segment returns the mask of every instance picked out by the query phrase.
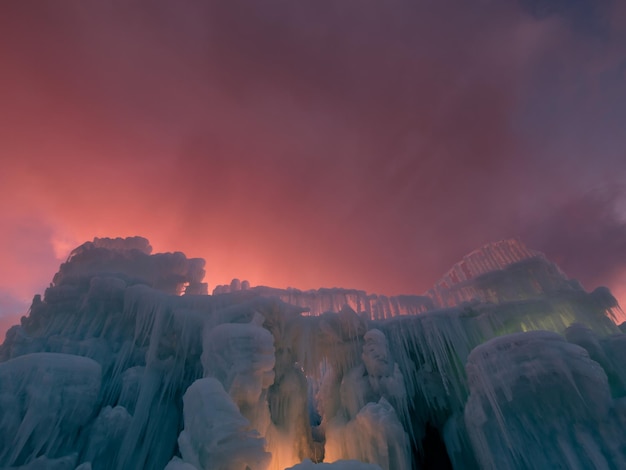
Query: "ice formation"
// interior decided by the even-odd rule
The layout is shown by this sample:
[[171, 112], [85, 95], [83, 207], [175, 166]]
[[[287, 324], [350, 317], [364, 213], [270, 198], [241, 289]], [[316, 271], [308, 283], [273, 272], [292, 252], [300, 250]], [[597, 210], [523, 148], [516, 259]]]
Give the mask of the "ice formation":
[[212, 468], [219, 470], [254, 470], [267, 469], [271, 456], [265, 449], [266, 443], [249, 421], [243, 417], [241, 410], [224, 389], [223, 385], [216, 378], [208, 377], [193, 382], [188, 388], [183, 397], [183, 406], [184, 428], [179, 435], [178, 442], [182, 459], [174, 458], [166, 468], [176, 468], [181, 465], [189, 465], [196, 469]]
[[182, 253], [152, 254], [148, 240], [136, 236], [129, 239], [96, 239], [77, 248], [64, 263], [43, 296], [35, 296], [28, 316], [9, 330], [0, 350], [0, 468], [79, 470], [131, 469], [204, 470], [281, 470], [285, 469], [410, 470], [417, 468], [494, 469], [555, 468], [626, 468], [626, 336], [615, 322], [622, 313], [609, 291], [603, 287], [589, 293], [543, 256], [513, 239], [488, 245], [467, 256], [424, 295], [385, 297], [347, 289], [298, 290], [257, 287], [236, 280], [207, 296], [202, 260], [186, 258]]
[[513, 334], [493, 339], [474, 349], [470, 355], [466, 366], [470, 390], [464, 413], [466, 429], [481, 468], [490, 469], [541, 468], [601, 469], [626, 468], [626, 457], [621, 440], [614, 437], [624, 435], [623, 421], [616, 412], [605, 371], [582, 347], [568, 342], [560, 335], [545, 330]]

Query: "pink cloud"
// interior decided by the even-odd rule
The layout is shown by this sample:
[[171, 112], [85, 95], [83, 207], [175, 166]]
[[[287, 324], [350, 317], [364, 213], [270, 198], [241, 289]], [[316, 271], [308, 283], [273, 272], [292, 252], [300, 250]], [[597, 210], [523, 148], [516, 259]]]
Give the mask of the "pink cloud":
[[[307, 288], [333, 284], [387, 293], [423, 292], [463, 254], [491, 240], [517, 235], [590, 186], [604, 184], [606, 173], [618, 179], [625, 171], [614, 151], [622, 141], [609, 128], [624, 122], [610, 114], [613, 99], [623, 99], [615, 82], [607, 81], [607, 96], [593, 93], [624, 56], [619, 20], [612, 27], [616, 39], [603, 45], [582, 35], [558, 16], [540, 20], [520, 11], [515, 3], [469, 5], [466, 1], [381, 3], [361, 0], [324, 5], [314, 2], [233, 2], [205, 4], [154, 2], [148, 6], [126, 5], [116, 10], [105, 4], [51, 4], [36, 13], [20, 4], [0, 5], [0, 52], [7, 71], [0, 78], [9, 98], [0, 118], [0, 151], [8, 157], [0, 175], [0, 253], [6, 262], [0, 269], [0, 285], [29, 296], [48, 282], [66, 248], [97, 236], [148, 236], [156, 251], [177, 250], [207, 259], [207, 279], [212, 286], [240, 276], [258, 284]], [[612, 273], [597, 273], [598, 282], [611, 283]], [[584, 277], [585, 265], [570, 274]]]

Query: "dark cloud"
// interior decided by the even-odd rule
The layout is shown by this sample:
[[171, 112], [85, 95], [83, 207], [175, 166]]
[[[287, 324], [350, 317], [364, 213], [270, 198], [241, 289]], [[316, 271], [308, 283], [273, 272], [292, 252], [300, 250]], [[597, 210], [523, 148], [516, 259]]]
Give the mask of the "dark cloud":
[[543, 219], [528, 231], [525, 236], [530, 245], [544, 252], [552, 259], [570, 276], [581, 280], [587, 289], [591, 289], [609, 282], [623, 271], [626, 263], [626, 188], [612, 186], [591, 191], [574, 200], [570, 201], [553, 212], [544, 215]]
[[550, 18], [552, 16], [558, 16], [567, 20], [576, 29], [583, 32], [603, 36], [609, 35], [610, 29], [610, 17], [614, 0], [519, 0], [520, 5], [527, 11], [538, 19]]

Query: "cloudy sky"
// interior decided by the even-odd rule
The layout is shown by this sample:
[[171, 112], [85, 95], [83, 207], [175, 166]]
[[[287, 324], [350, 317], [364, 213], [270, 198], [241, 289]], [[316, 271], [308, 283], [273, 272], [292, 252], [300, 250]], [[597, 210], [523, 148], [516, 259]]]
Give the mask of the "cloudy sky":
[[33, 294], [42, 292], [71, 248], [96, 236], [146, 236], [156, 251], [178, 251], [206, 259], [209, 288], [236, 277], [279, 287], [342, 286], [389, 294], [422, 293], [461, 256], [489, 241], [516, 236], [556, 261], [569, 276], [580, 279], [587, 289], [606, 284], [626, 303], [626, 154], [626, 2], [618, 0], [252, 0], [204, 1], [182, 0], [6, 0], [0, 4], [0, 319], [24, 313]]

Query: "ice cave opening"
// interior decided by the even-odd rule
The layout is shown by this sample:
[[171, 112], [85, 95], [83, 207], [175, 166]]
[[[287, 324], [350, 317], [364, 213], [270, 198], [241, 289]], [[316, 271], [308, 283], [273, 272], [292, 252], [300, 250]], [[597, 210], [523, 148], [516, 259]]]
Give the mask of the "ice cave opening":
[[418, 464], [418, 468], [425, 470], [452, 470], [452, 464], [449, 457], [444, 440], [438, 430], [428, 421], [424, 430], [424, 437], [421, 443], [421, 452], [414, 452], [414, 459]]
[[0, 350], [0, 469], [103, 470], [107, 469], [214, 470], [352, 469], [357, 470], [587, 468], [626, 469], [626, 339], [621, 308], [606, 287], [587, 292], [543, 255], [512, 239], [490, 244], [467, 255], [424, 295], [382, 296], [351, 289], [326, 288], [310, 291], [255, 286], [236, 280], [207, 294], [203, 259], [189, 259], [180, 252], [152, 254], [148, 240], [136, 237], [124, 239], [95, 239], [78, 247], [61, 267], [43, 296], [35, 296], [28, 315], [8, 331]]

